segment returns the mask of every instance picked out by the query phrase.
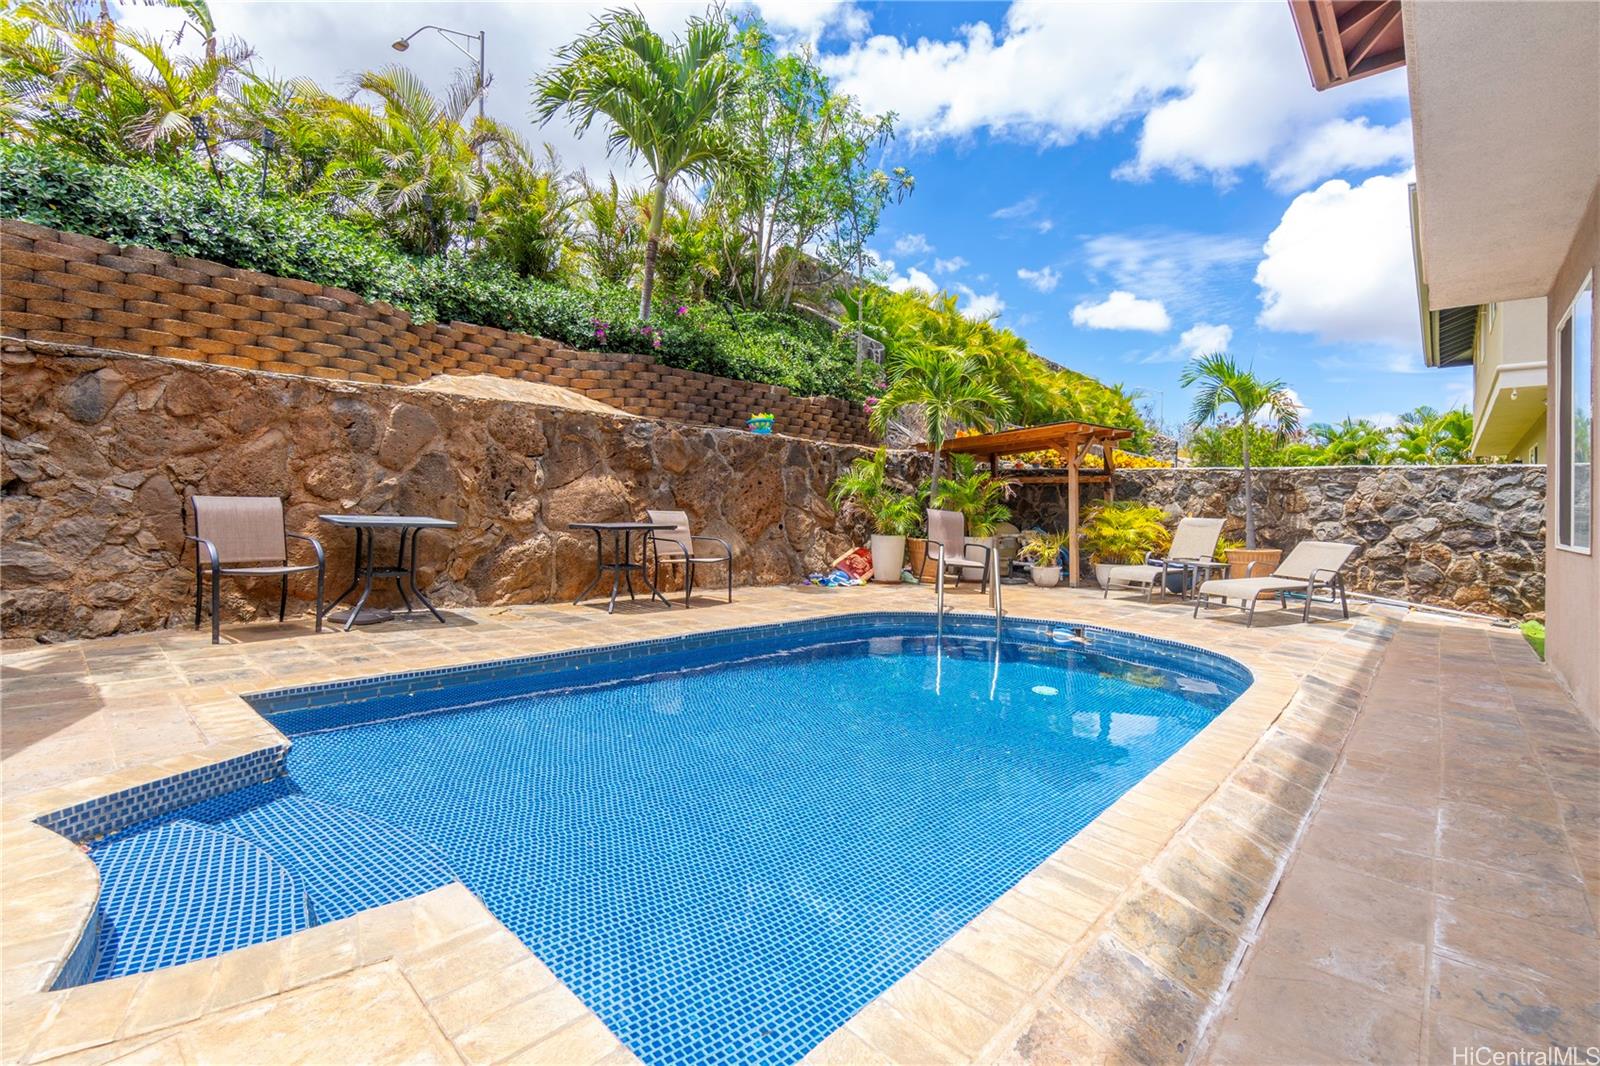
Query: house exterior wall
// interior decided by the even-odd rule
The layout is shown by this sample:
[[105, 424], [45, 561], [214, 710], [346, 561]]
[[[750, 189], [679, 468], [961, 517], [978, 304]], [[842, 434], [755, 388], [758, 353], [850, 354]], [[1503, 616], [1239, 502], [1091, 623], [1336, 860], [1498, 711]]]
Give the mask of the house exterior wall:
[[[1547, 659], [1591, 721], [1600, 726], [1600, 557], [1557, 546], [1557, 504], [1560, 474], [1553, 455], [1547, 495]], [[1594, 271], [1600, 281], [1600, 180], [1596, 181], [1586, 212], [1548, 296], [1547, 365], [1552, 395], [1547, 418], [1548, 439], [1555, 440], [1559, 405], [1555, 401], [1558, 328], [1586, 276]], [[1596, 332], [1587, 355], [1593, 367], [1600, 368], [1600, 331]], [[1593, 499], [1600, 499], [1600, 484], [1592, 484]], [[1591, 386], [1600, 379], [1600, 373], [1591, 373]], [[1600, 465], [1591, 465], [1592, 483]], [[1597, 397], [1590, 395], [1592, 411]]]
[[[1500, 458], [1520, 462], [1541, 461], [1545, 453], [1546, 423], [1536, 412], [1516, 411], [1503, 404], [1491, 411], [1491, 401], [1497, 373], [1501, 366], [1540, 362], [1547, 357], [1547, 335], [1548, 301], [1542, 297], [1489, 304], [1485, 309], [1480, 342], [1474, 357], [1474, 420], [1481, 432], [1487, 419], [1492, 417], [1525, 423], [1503, 428], [1517, 435], [1517, 443], [1507, 450], [1490, 455], [1479, 454], [1483, 458]], [[1500, 426], [1495, 435], [1502, 436]], [[1532, 454], [1537, 447], [1538, 459]]]

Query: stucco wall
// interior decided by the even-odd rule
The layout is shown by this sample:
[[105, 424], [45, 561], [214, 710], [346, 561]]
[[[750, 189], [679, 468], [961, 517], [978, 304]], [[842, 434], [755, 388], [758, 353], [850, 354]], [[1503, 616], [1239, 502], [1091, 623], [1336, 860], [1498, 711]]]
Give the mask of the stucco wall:
[[[1556, 542], [1556, 499], [1557, 475], [1552, 477], [1548, 513], [1549, 538], [1548, 553], [1547, 659], [1593, 722], [1600, 726], [1600, 557], [1600, 543], [1585, 554], [1559, 547]], [[1559, 386], [1556, 361], [1557, 331], [1586, 276], [1593, 273], [1600, 279], [1600, 181], [1549, 295], [1549, 362], [1550, 400], [1548, 417], [1549, 462], [1558, 463], [1557, 390]], [[1600, 330], [1596, 332], [1587, 356], [1598, 372], [1592, 373], [1591, 411], [1600, 411]], [[1600, 501], [1600, 464], [1591, 465], [1591, 499]], [[1594, 320], [1600, 325], [1600, 306], [1596, 306]]]
[[[1537, 466], [1489, 465], [1484, 466], [1271, 468], [1254, 472], [1258, 543], [1264, 547], [1289, 548], [1302, 539], [1351, 541], [1362, 546], [1350, 572], [1350, 588], [1413, 601], [1519, 618], [1544, 609], [1543, 559], [1545, 469]], [[1226, 517], [1225, 536], [1243, 539], [1242, 473], [1235, 468], [1119, 469], [1116, 475], [1117, 498], [1143, 500], [1176, 515]], [[1066, 506], [1065, 486], [1029, 486], [1011, 503], [1020, 524], [1064, 529]]]
[[[460, 529], [426, 535], [421, 543], [422, 582], [442, 606], [535, 602], [573, 597], [594, 574], [593, 536], [567, 529], [571, 521], [639, 518], [646, 507], [680, 507], [689, 513], [696, 529], [733, 542], [737, 583], [788, 583], [822, 567], [866, 534], [837, 520], [825, 494], [839, 468], [865, 451], [853, 446], [393, 387], [252, 372], [158, 358], [71, 350], [8, 339], [3, 342], [3, 466], [0, 620], [6, 636], [56, 639], [133, 631], [192, 623], [193, 555], [183, 552], [182, 504], [191, 493], [279, 495], [287, 499], [289, 527], [318, 536], [327, 548], [329, 587], [337, 595], [351, 574], [352, 533], [318, 522], [321, 512], [423, 513], [458, 520]], [[276, 581], [224, 583], [224, 622], [276, 611]], [[308, 574], [292, 581], [292, 609], [306, 611], [314, 584]]]

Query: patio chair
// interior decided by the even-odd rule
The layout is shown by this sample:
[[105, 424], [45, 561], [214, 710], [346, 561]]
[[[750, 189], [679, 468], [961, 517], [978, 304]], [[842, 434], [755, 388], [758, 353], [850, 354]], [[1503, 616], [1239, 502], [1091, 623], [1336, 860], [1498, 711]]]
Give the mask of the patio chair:
[[1325, 590], [1329, 596], [1322, 602], [1339, 604], [1346, 619], [1349, 615], [1343, 569], [1358, 547], [1354, 544], [1308, 540], [1298, 543], [1281, 562], [1272, 576], [1209, 580], [1197, 589], [1194, 616], [1213, 598], [1220, 598], [1226, 606], [1228, 599], [1238, 599], [1240, 608], [1247, 611], [1247, 626], [1252, 625], [1257, 601], [1263, 595], [1276, 594], [1282, 608], [1287, 608], [1289, 594], [1303, 595], [1305, 599], [1302, 621], [1309, 623], [1312, 603], [1318, 590]]
[[[990, 575], [990, 559], [993, 549], [988, 545], [968, 541], [965, 534], [965, 518], [960, 512], [930, 508], [927, 513], [928, 544], [918, 576], [920, 582], [929, 562], [948, 568], [955, 567], [957, 585], [961, 582], [963, 571], [968, 567], [980, 567], [982, 572], [980, 589], [987, 592]], [[983, 552], [982, 558], [970, 557], [969, 552], [974, 550]]]
[[1161, 558], [1147, 552], [1143, 564], [1113, 566], [1108, 573], [1103, 598], [1108, 598], [1113, 583], [1128, 587], [1146, 586], [1148, 603], [1157, 587], [1165, 594], [1168, 590], [1168, 575], [1177, 575], [1182, 580], [1188, 580], [1191, 572], [1184, 564], [1212, 560], [1223, 526], [1223, 519], [1186, 517], [1179, 521], [1166, 557]]
[[[276, 497], [193, 496], [189, 500], [195, 523], [195, 534], [186, 534], [186, 540], [195, 542], [195, 629], [200, 627], [202, 616], [202, 593], [205, 576], [209, 575], [212, 643], [220, 643], [220, 580], [225, 577], [281, 577], [278, 619], [284, 621], [290, 574], [316, 571], [316, 632], [322, 632], [325, 558], [321, 544], [313, 537], [288, 531], [285, 526], [282, 500]], [[309, 543], [316, 555], [315, 563], [289, 564], [287, 542], [291, 538]]]
[[733, 577], [731, 544], [720, 538], [692, 534], [687, 513], [680, 510], [648, 510], [649, 522], [673, 526], [671, 530], [652, 530], [646, 536], [646, 553], [654, 556], [653, 583], [659, 585], [660, 566], [683, 567], [685, 571], [684, 585], [685, 607], [689, 607], [697, 567], [703, 565], [724, 565], [727, 576], [727, 601], [732, 602]]

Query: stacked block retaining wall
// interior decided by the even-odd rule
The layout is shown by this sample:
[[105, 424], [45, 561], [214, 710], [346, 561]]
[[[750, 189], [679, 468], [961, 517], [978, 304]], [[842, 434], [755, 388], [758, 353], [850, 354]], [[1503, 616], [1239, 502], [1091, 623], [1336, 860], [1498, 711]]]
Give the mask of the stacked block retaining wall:
[[111, 242], [14, 220], [0, 220], [0, 331], [18, 338], [203, 362], [243, 369], [381, 384], [412, 384], [440, 374], [489, 374], [569, 388], [631, 414], [712, 426], [742, 428], [751, 412], [771, 411], [780, 433], [845, 443], [868, 443], [871, 439], [861, 407], [836, 397], [800, 397], [786, 388], [736, 380], [662, 365], [647, 356], [578, 351], [546, 339], [465, 322], [422, 322], [387, 303], [368, 301], [350, 291]]

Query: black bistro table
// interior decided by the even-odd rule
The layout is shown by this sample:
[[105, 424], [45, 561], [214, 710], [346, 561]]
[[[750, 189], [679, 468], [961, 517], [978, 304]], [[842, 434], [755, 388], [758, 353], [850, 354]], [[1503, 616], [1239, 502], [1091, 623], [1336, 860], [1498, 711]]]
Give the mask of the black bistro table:
[[[640, 578], [653, 596], [670, 608], [671, 604], [650, 581], [643, 562], [643, 550], [641, 546], [641, 562], [635, 563], [632, 559], [631, 537], [634, 533], [647, 534], [653, 531], [669, 530], [677, 528], [670, 524], [630, 521], [626, 522], [587, 522], [571, 523], [568, 529], [592, 531], [596, 537], [597, 555], [597, 572], [595, 578], [574, 601], [575, 605], [582, 602], [609, 570], [612, 575], [612, 585], [607, 613], [613, 613], [619, 588], [625, 577], [630, 599], [636, 598], [632, 582], [634, 571], [638, 571]], [[607, 562], [603, 539], [608, 535], [611, 543], [611, 561]]]
[[[423, 529], [452, 529], [458, 527], [455, 521], [425, 516], [345, 514], [323, 514], [318, 518], [332, 525], [354, 529], [356, 536], [353, 582], [326, 610], [327, 614], [359, 587], [361, 591], [343, 626], [346, 632], [355, 624], [370, 624], [389, 620], [394, 616], [389, 610], [365, 608], [375, 578], [393, 578], [409, 615], [413, 610], [405, 585], [409, 584], [411, 592], [442, 625], [446, 621], [416, 584], [417, 542]], [[398, 530], [399, 538], [395, 566], [375, 565], [373, 548], [376, 534], [380, 531]]]

